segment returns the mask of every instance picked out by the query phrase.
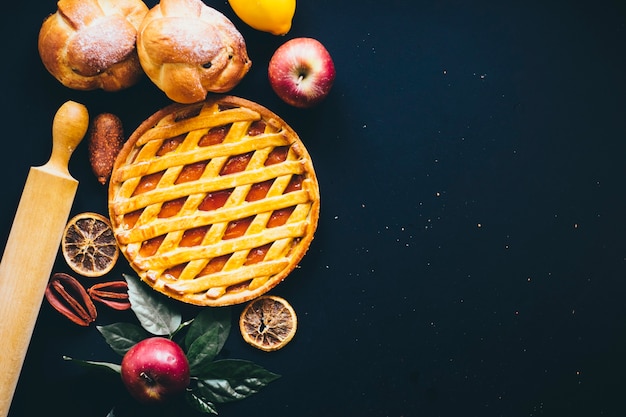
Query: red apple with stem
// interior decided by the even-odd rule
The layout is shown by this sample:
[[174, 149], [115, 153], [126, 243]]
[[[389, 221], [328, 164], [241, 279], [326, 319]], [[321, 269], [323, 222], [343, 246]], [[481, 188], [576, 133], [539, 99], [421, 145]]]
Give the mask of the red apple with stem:
[[317, 40], [312, 38], [301, 37], [292, 39], [282, 44], [274, 53], [270, 60], [268, 70], [268, 77], [272, 88], [281, 99], [290, 105], [301, 108], [306, 108], [314, 106], [324, 99], [329, 93], [333, 84], [336, 73], [334, 63], [330, 54], [323, 44]]
[[137, 400], [142, 403], [162, 403], [176, 396], [185, 390], [190, 382], [190, 374], [189, 363], [183, 350], [175, 341], [162, 337], [150, 337], [139, 342], [129, 349], [123, 357], [121, 365], [121, 378], [129, 393]]

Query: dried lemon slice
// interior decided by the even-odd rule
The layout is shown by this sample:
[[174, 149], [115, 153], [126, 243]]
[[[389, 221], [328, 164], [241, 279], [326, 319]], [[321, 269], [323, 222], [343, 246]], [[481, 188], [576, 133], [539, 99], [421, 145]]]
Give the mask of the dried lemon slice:
[[297, 327], [297, 317], [293, 308], [285, 299], [277, 296], [262, 296], [249, 302], [242, 312], [239, 321], [240, 330], [245, 341], [256, 348], [266, 351], [275, 351], [285, 346], [294, 337]]
[[62, 246], [62, 253], [69, 267], [75, 272], [87, 277], [99, 277], [109, 272], [114, 266], [119, 255], [119, 250], [109, 220], [98, 213], [86, 212], [77, 215], [69, 220], [63, 233]]

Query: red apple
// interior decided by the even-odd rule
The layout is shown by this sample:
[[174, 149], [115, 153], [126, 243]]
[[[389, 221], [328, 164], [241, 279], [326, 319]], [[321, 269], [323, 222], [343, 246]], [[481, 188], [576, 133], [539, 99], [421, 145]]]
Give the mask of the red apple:
[[159, 403], [164, 402], [184, 391], [190, 383], [190, 373], [189, 364], [185, 354], [181, 347], [172, 340], [162, 337], [152, 337], [139, 342], [129, 349], [122, 359], [121, 368], [121, 378], [129, 393], [138, 401], [144, 403]]
[[334, 63], [328, 50], [317, 39], [300, 37], [292, 39], [282, 44], [274, 53], [270, 60], [268, 70], [268, 77], [272, 88], [281, 99], [290, 105], [301, 108], [306, 108], [314, 106], [324, 99], [329, 94], [336, 75]]

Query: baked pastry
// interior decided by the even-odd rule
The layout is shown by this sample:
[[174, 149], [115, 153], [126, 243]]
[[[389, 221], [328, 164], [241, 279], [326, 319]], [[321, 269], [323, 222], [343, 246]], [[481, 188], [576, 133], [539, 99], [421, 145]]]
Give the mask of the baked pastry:
[[143, 75], [136, 50], [137, 29], [149, 9], [141, 0], [58, 0], [57, 11], [46, 18], [41, 26], [38, 38], [38, 47], [41, 60], [48, 71], [66, 87], [79, 90], [87, 90], [102, 89], [106, 91], [118, 91], [134, 85]]
[[263, 294], [281, 282], [297, 265], [308, 249], [317, 226], [320, 202], [318, 183], [310, 156], [298, 136], [283, 120], [266, 108], [242, 98], [217, 95], [200, 103], [184, 105], [175, 103], [157, 112], [142, 123], [126, 142], [116, 160], [110, 181], [108, 201], [111, 223], [120, 249], [140, 278], [156, 290], [182, 302], [205, 306], [220, 306], [241, 303]]
[[141, 65], [147, 75], [171, 100], [181, 103], [192, 103], [204, 100], [208, 92], [223, 93], [229, 91], [237, 85], [250, 68], [251, 62], [248, 56], [244, 38], [229, 19], [216, 10], [206, 5], [200, 0], [163, 0], [151, 9], [141, 24], [138, 35], [137, 46]]

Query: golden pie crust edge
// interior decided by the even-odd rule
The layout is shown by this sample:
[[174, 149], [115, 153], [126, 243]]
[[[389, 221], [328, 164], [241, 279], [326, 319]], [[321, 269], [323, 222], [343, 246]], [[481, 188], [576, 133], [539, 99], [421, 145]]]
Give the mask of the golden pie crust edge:
[[[308, 250], [313, 239], [319, 219], [320, 203], [319, 186], [311, 158], [306, 148], [295, 131], [281, 118], [270, 110], [255, 102], [235, 96], [217, 96], [208, 98], [202, 102], [191, 104], [174, 103], [156, 112], [148, 118], [133, 132], [116, 158], [109, 186], [108, 199], [109, 217], [122, 253], [141, 280], [157, 291], [169, 297], [188, 304], [216, 307], [243, 303], [266, 293], [285, 279], [298, 265]], [[287, 265], [277, 273], [272, 274], [262, 285], [252, 288], [240, 285], [230, 286], [217, 297], [212, 290], [195, 293], [177, 289], [177, 283], [183, 280], [173, 280], [162, 277], [154, 277], [154, 273], [142, 267], [135, 254], [129, 252], [129, 247], [118, 238], [125, 231], [122, 225], [123, 214], [117, 214], [116, 206], [119, 202], [118, 194], [125, 181], [119, 181], [119, 171], [131, 160], [135, 157], [138, 149], [137, 142], [161, 120], [172, 114], [188, 114], [196, 112], [200, 108], [215, 106], [240, 107], [256, 113], [270, 126], [278, 127], [288, 141], [290, 149], [298, 155], [298, 161], [305, 176], [302, 187], [308, 191], [310, 208], [304, 223], [304, 232], [291, 247]]]

